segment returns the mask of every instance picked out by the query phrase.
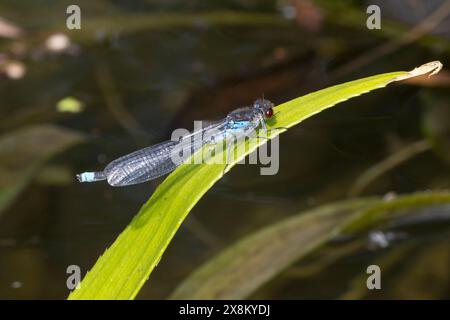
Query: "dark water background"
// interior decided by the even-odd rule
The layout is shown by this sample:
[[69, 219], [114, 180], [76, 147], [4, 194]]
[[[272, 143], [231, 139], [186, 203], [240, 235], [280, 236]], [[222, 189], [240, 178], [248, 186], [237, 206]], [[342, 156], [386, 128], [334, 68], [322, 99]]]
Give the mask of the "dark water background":
[[[379, 1], [382, 12], [382, 30], [368, 30], [365, 26], [367, 4], [363, 1], [135, 1], [78, 1], [82, 14], [82, 29], [69, 31], [65, 27], [67, 1], [23, 1], [3, 0], [0, 4], [0, 16], [20, 30], [19, 34], [3, 31], [0, 41], [0, 133], [13, 138], [20, 130], [51, 124], [82, 134], [83, 141], [58, 152], [39, 164], [14, 200], [0, 211], [0, 298], [65, 298], [69, 292], [66, 286], [66, 266], [77, 263], [86, 272], [124, 228], [163, 179], [127, 188], [112, 188], [105, 183], [79, 184], [74, 179], [75, 173], [101, 168], [116, 157], [168, 138], [173, 129], [180, 127], [191, 129], [193, 120], [222, 118], [226, 113], [263, 95], [277, 104], [327, 86], [374, 74], [409, 69], [429, 61], [440, 60], [445, 66], [450, 64], [449, 17], [422, 37], [396, 47], [403, 35], [442, 5], [444, 1]], [[282, 135], [280, 143], [280, 172], [274, 176], [260, 176], [258, 166], [237, 166], [208, 192], [191, 212], [138, 297], [142, 299], [167, 297], [178, 284], [200, 265], [226, 246], [253, 231], [308, 208], [347, 198], [352, 184], [367, 169], [401, 148], [422, 140], [435, 142], [434, 147], [413, 157], [383, 175], [362, 191], [361, 195], [379, 195], [448, 188], [450, 175], [449, 98], [450, 74], [444, 69], [439, 81], [396, 85], [353, 99], [308, 120]], [[396, 227], [394, 231], [407, 237], [383, 249], [370, 250], [365, 246], [337, 258], [335, 262], [305, 275], [302, 266], [309, 261], [319, 260], [358, 241], [366, 242], [366, 234], [344, 243], [332, 243], [282, 273], [252, 296], [258, 298], [335, 298], [344, 296], [353, 280], [370, 264], [388, 255], [397, 258], [383, 278], [383, 291], [361, 294], [360, 298], [450, 298], [450, 239], [449, 206], [427, 209], [443, 219]], [[58, 33], [66, 35], [71, 43], [60, 52], [51, 51], [46, 40]], [[0, 169], [1, 193], [11, 191], [16, 182], [6, 167]], [[79, 112], [62, 112], [57, 106], [70, 96], [83, 105]], [[18, 154], [9, 154], [19, 174], [30, 169], [32, 161], [15, 159]], [[49, 140], [38, 136], [34, 143], [36, 157]], [[392, 42], [395, 50], [373, 55], [366, 55]], [[28, 148], [26, 140], [12, 139], [17, 148]], [[163, 17], [170, 17], [175, 23], [169, 25]]]

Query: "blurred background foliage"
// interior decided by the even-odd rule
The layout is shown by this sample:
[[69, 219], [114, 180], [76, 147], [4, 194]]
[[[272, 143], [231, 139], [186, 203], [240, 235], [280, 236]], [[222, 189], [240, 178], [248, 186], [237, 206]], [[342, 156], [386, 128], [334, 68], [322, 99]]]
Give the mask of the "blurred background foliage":
[[[23, 1], [3, 0], [0, 4], [0, 250], [0, 298], [66, 298], [66, 266], [77, 263], [85, 273], [121, 231], [162, 180], [116, 190], [103, 183], [83, 185], [74, 182], [74, 173], [100, 168], [118, 156], [168, 138], [172, 130], [179, 127], [191, 129], [193, 120], [221, 118], [228, 112], [263, 95], [277, 104], [328, 85], [379, 73], [408, 69], [436, 59], [448, 66], [450, 62], [450, 1], [433, 0], [345, 1], [305, 0], [137, 1], [114, 0], [78, 1], [82, 13], [81, 30], [66, 30], [68, 1]], [[305, 210], [340, 200], [372, 195], [395, 198], [397, 194], [449, 188], [450, 166], [450, 73], [444, 68], [436, 77], [414, 79], [347, 102], [299, 125], [280, 137], [280, 172], [274, 176], [259, 176], [258, 166], [238, 166], [217, 184], [191, 212], [138, 298], [166, 298], [197, 268], [243, 236]], [[450, 298], [450, 206], [411, 209], [418, 218], [384, 225], [380, 229], [334, 240], [294, 263], [253, 293], [252, 298]], [[369, 293], [365, 287], [365, 270], [369, 264], [381, 265], [383, 290]], [[366, 29], [366, 7], [373, 3], [381, 7], [382, 30]]]

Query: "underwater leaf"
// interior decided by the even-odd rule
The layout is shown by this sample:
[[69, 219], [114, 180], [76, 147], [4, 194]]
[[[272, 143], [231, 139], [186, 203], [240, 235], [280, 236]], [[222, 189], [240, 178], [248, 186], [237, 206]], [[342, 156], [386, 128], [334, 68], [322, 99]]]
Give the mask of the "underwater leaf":
[[[98, 16], [87, 17], [83, 24], [83, 30], [86, 32], [73, 34], [72, 37], [85, 43], [89, 43], [97, 38], [96, 34], [100, 32], [104, 37], [113, 36], [119, 33], [124, 34], [136, 32], [144, 30], [154, 30], [158, 31], [167, 29], [208, 27], [245, 26], [269, 26], [278, 27], [288, 26], [289, 22], [277, 15], [266, 13], [248, 12], [223, 10], [221, 11], [215, 11], [199, 13], [190, 13], [186, 12], [176, 13], [172, 12], [142, 13], [120, 13], [116, 14], [112, 13], [102, 17]], [[46, 31], [61, 31], [61, 26], [58, 22], [57, 24], [46, 26]]]
[[[207, 164], [189, 165], [185, 164], [177, 168], [157, 189], [145, 205], [107, 251], [99, 258], [93, 269], [89, 271], [81, 283], [81, 287], [70, 294], [69, 299], [133, 299], [146, 281], [157, 264], [180, 225], [193, 207], [208, 190], [223, 176], [224, 164]], [[287, 129], [274, 130], [281, 127], [289, 128], [314, 115], [341, 102], [375, 89], [384, 87], [389, 83], [428, 73], [434, 74], [442, 68], [442, 64], [438, 62], [431, 62], [409, 72], [402, 71], [383, 74], [348, 82], [311, 93], [284, 103], [274, 108], [275, 116], [267, 122], [268, 129], [272, 129], [268, 135], [271, 139]], [[228, 171], [239, 161], [267, 141], [254, 139], [246, 143], [246, 149], [240, 151], [231, 164], [226, 167]]]
[[298, 214], [251, 234], [225, 250], [202, 266], [180, 285], [170, 297], [172, 299], [243, 299], [287, 267], [324, 243], [340, 231], [340, 228], [348, 222], [358, 210], [373, 204], [375, 200], [371, 199], [359, 199], [323, 206]]
[[[416, 208], [436, 204], [450, 204], [450, 193], [445, 192], [417, 193], [403, 196], [390, 200], [373, 198], [350, 200], [334, 204], [322, 206], [293, 216], [255, 232], [227, 248], [222, 252], [199, 268], [180, 285], [170, 297], [172, 299], [244, 299], [287, 267], [335, 236], [347, 232], [349, 225], [353, 226], [353, 233], [365, 230], [368, 225], [359, 223], [355, 228], [355, 221], [370, 221], [372, 227], [384, 220], [395, 218], [389, 213], [410, 208]], [[403, 214], [414, 214], [415, 210], [406, 210]], [[373, 212], [378, 212], [378, 219], [373, 219]]]
[[401, 211], [406, 208], [416, 208], [425, 207], [437, 204], [445, 204], [450, 202], [450, 193], [447, 191], [435, 191], [431, 192], [419, 192], [404, 196], [385, 201], [380, 204], [369, 209], [361, 215], [356, 218], [344, 228], [343, 233], [349, 233], [360, 232], [371, 228], [375, 225], [394, 218], [399, 218], [405, 215], [410, 215], [412, 211]]
[[0, 213], [12, 203], [20, 192], [27, 184], [43, 163], [54, 155], [83, 140], [83, 136], [75, 131], [51, 125], [40, 125], [28, 127], [12, 132], [0, 137]]

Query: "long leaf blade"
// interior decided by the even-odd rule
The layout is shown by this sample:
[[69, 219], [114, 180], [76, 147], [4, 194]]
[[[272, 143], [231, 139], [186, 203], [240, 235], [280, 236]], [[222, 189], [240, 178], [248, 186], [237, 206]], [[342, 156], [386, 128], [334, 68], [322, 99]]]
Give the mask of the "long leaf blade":
[[[224, 165], [202, 165], [182, 165], [169, 176], [158, 188], [136, 216], [107, 251], [99, 259], [91, 271], [87, 273], [79, 288], [70, 294], [69, 299], [133, 299], [137, 294], [156, 266], [177, 230], [189, 212], [200, 199], [222, 176]], [[275, 107], [276, 120], [268, 123], [268, 128], [290, 127], [338, 103], [378, 88], [381, 88], [392, 82], [431, 72], [432, 74], [438, 72], [443, 65], [439, 62], [431, 62], [409, 72], [393, 72], [356, 80], [321, 90], [290, 101]], [[239, 153], [233, 164], [228, 166], [228, 170], [236, 163], [257, 148], [262, 142], [252, 141], [244, 152]], [[272, 130], [270, 135], [272, 138], [282, 132], [281, 130]]]

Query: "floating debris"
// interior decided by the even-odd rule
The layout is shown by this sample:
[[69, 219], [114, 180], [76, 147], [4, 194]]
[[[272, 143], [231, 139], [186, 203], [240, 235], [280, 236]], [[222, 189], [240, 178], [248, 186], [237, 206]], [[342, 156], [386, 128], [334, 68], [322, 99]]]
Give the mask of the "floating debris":
[[45, 46], [48, 51], [59, 53], [68, 50], [71, 44], [71, 42], [68, 36], [62, 33], [57, 33], [48, 37], [45, 42]]
[[0, 73], [4, 73], [9, 79], [17, 80], [23, 78], [26, 73], [26, 65], [19, 61], [8, 61], [1, 65], [0, 66]]
[[378, 230], [374, 230], [376, 231], [371, 231], [368, 236], [368, 248], [372, 250], [381, 249], [387, 248], [391, 243], [391, 241], [395, 239], [395, 234], [392, 232], [385, 232]]
[[84, 108], [84, 103], [74, 97], [70, 96], [69, 96], [57, 102], [57, 103], [56, 107], [58, 112], [77, 113], [81, 112]]

